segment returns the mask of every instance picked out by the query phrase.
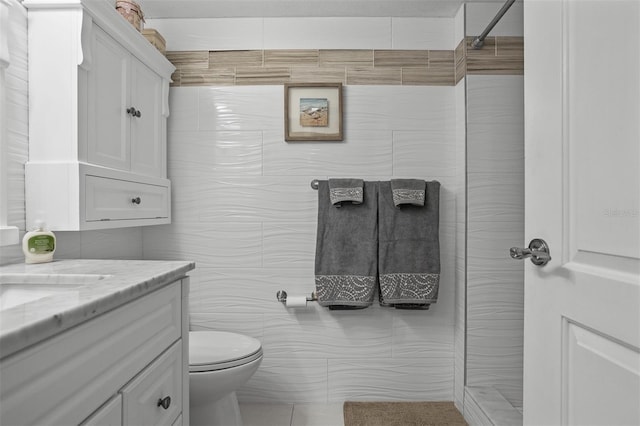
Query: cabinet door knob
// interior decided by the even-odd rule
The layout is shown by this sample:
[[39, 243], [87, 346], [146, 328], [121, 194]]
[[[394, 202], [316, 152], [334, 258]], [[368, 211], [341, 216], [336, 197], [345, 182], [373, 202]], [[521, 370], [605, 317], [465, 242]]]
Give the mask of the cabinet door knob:
[[134, 116], [139, 118], [140, 116], [141, 118], [141, 112], [140, 110], [136, 110]]
[[161, 407], [165, 409], [165, 410], [169, 408], [171, 403], [171, 399], [170, 396], [167, 396], [167, 397], [159, 399], [157, 405], [158, 407], [162, 406]]
[[141, 198], [139, 197], [135, 197], [137, 198], [132, 198], [131, 202], [134, 204], [135, 204], [139, 205], [141, 202]]

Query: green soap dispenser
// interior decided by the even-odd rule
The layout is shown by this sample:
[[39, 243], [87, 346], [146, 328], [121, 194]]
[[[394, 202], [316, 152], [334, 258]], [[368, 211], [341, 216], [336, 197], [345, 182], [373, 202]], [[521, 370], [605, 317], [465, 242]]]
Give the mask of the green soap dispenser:
[[25, 258], [25, 263], [30, 264], [51, 262], [56, 248], [56, 238], [53, 232], [46, 230], [46, 224], [41, 221], [36, 221], [36, 229], [27, 232], [23, 238], [22, 247]]

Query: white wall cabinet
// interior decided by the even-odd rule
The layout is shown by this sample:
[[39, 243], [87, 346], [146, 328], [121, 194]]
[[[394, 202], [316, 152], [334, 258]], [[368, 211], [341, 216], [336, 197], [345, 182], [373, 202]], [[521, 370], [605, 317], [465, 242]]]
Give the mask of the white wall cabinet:
[[96, 426], [139, 425], [175, 425], [188, 417], [188, 278], [184, 278], [60, 334], [3, 359], [0, 368], [2, 375], [2, 423], [9, 425], [71, 425], [76, 424]]
[[166, 124], [161, 111], [162, 101], [162, 78], [148, 67], [132, 55], [103, 30], [96, 27], [93, 32], [93, 64], [88, 73], [88, 152], [87, 159], [89, 163], [151, 176], [164, 177], [163, 171], [166, 167], [163, 129]]
[[[166, 123], [168, 115], [168, 97], [170, 77], [175, 67], [104, 0], [59, 1], [25, 0], [23, 4], [28, 8], [29, 30], [29, 143], [30, 147], [29, 160], [25, 166], [27, 227], [32, 227], [37, 220], [44, 220], [52, 230], [85, 230], [170, 223], [170, 183], [166, 175]], [[111, 182], [111, 187], [121, 186], [121, 191], [96, 192], [96, 177]]]

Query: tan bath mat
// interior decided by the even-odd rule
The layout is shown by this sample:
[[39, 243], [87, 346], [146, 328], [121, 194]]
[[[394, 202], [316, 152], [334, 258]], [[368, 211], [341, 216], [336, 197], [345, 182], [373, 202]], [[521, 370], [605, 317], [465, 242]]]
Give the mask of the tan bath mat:
[[453, 402], [356, 402], [346, 401], [343, 408], [344, 418], [344, 426], [461, 426], [468, 426], [461, 414], [455, 407]]

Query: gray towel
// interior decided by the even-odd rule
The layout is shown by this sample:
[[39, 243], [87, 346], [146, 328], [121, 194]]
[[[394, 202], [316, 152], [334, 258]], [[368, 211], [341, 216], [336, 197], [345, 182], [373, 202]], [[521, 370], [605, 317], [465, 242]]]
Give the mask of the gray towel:
[[393, 200], [396, 207], [399, 207], [406, 204], [420, 206], [424, 206], [425, 200], [425, 191], [426, 183], [424, 180], [410, 179], [391, 179], [391, 188], [393, 196]]
[[396, 208], [394, 201], [390, 182], [379, 182], [379, 273], [380, 291], [379, 297], [381, 306], [393, 306], [397, 308], [426, 309], [437, 300], [439, 286], [440, 266], [439, 235], [439, 197], [440, 183], [436, 181], [426, 182], [426, 206], [403, 205], [401, 209]]
[[353, 204], [362, 204], [364, 194], [363, 187], [364, 183], [362, 179], [339, 178], [341, 179], [329, 179], [329, 197], [332, 204], [337, 207], [341, 207], [344, 202], [349, 202]]
[[319, 304], [334, 309], [345, 309], [364, 308], [370, 306], [373, 302], [376, 285], [378, 224], [377, 219], [377, 182], [364, 182], [363, 186], [364, 192], [363, 203], [359, 205], [345, 204], [339, 209], [333, 208], [329, 195], [329, 186], [327, 181], [319, 181], [318, 190], [318, 219], [315, 267], [315, 276], [316, 290]]

